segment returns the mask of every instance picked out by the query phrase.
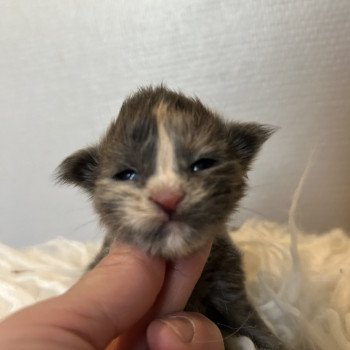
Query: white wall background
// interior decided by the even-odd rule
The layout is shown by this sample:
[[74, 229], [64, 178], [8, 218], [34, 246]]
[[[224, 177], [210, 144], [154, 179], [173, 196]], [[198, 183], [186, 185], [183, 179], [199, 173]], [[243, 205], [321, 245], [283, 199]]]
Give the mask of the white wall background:
[[52, 179], [53, 170], [66, 155], [96, 140], [116, 114], [124, 97], [140, 85], [163, 82], [169, 86], [196, 95], [229, 118], [270, 123], [282, 128], [266, 145], [251, 175], [251, 191], [244, 203], [238, 221], [256, 215], [282, 222], [286, 220], [292, 194], [313, 147], [318, 144], [313, 166], [300, 202], [297, 221], [304, 229], [322, 231], [337, 225], [350, 230], [350, 61], [350, 1], [346, 0], [230, 0], [130, 0], [120, 1], [98, 0], [0, 0], [0, 237], [3, 242], [20, 246], [41, 242], [58, 235], [78, 239], [97, 238], [99, 234], [95, 218], [85, 197], [75, 189], [55, 186]]

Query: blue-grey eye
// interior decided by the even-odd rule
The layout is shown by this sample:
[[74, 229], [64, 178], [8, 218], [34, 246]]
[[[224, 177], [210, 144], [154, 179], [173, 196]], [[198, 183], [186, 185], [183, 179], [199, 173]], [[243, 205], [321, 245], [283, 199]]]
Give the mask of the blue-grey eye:
[[137, 180], [138, 176], [137, 172], [131, 169], [127, 169], [114, 175], [113, 177], [115, 180], [124, 181], [132, 181]]
[[191, 167], [190, 166], [192, 172], [197, 172], [202, 171], [209, 168], [213, 167], [217, 162], [216, 160], [209, 158], [201, 158], [192, 164]]

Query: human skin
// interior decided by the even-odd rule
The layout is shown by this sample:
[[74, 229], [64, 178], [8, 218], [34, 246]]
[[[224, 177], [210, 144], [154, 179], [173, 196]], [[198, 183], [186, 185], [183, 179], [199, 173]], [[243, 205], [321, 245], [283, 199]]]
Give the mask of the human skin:
[[222, 335], [216, 325], [202, 315], [182, 311], [201, 273], [210, 251], [210, 244], [191, 256], [170, 263], [158, 258], [149, 256], [134, 246], [119, 244], [111, 248], [110, 254], [99, 263], [95, 268], [84, 275], [72, 288], [62, 295], [36, 304], [11, 315], [0, 324], [0, 348], [10, 350], [36, 350], [40, 349], [91, 350], [103, 349], [114, 350], [128, 349], [133, 350], [198, 350], [224, 350]]

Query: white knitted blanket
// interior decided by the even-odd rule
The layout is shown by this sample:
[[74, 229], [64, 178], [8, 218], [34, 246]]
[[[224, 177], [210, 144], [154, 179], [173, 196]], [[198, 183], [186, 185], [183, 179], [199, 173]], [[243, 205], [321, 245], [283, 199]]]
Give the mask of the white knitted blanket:
[[[232, 233], [232, 237], [244, 253], [244, 261], [247, 278], [247, 288], [250, 296], [260, 313], [273, 330], [295, 349], [350, 350], [350, 237], [338, 228], [320, 236], [299, 233], [291, 244], [291, 233], [287, 227], [264, 221], [248, 221], [237, 232]], [[19, 250], [0, 244], [0, 318], [39, 300], [62, 293], [76, 281], [98, 248], [98, 243], [83, 243], [59, 238], [42, 245]], [[242, 339], [241, 344], [242, 349], [255, 349], [247, 339]]]

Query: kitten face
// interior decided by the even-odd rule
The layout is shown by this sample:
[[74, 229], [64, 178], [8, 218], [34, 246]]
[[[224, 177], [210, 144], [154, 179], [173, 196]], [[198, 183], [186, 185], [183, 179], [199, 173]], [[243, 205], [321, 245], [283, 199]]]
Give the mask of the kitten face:
[[98, 146], [75, 153], [61, 164], [58, 175], [61, 180], [80, 185], [89, 191], [101, 221], [116, 240], [137, 244], [151, 254], [155, 254], [170, 258], [186, 255], [198, 249], [216, 234], [220, 233], [225, 222], [243, 195], [245, 186], [245, 175], [253, 158], [261, 145], [269, 135], [272, 130], [253, 124], [226, 124], [197, 100], [188, 98], [159, 86], [155, 89], [142, 89], [124, 102], [117, 120], [112, 124]]

